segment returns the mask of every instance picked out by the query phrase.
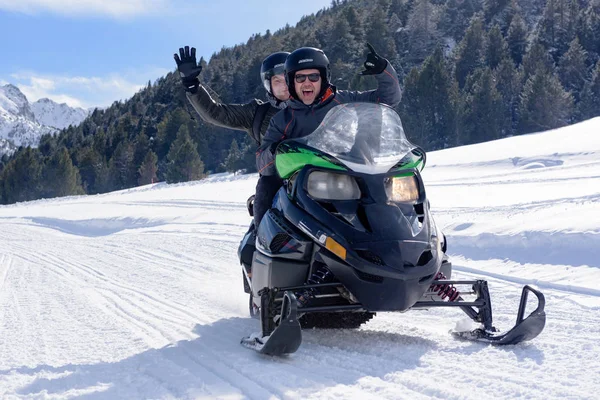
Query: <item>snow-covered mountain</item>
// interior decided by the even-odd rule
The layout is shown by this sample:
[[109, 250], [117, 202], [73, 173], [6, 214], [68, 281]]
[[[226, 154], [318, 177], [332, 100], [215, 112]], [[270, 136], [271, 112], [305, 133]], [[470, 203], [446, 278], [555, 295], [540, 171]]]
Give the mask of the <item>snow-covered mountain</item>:
[[217, 175], [201, 181], [169, 185], [161, 183], [100, 195], [71, 197], [0, 206], [0, 398], [9, 399], [401, 399], [597, 399], [600, 388], [597, 360], [600, 346], [600, 118], [557, 130], [429, 153], [423, 176], [436, 222], [447, 236], [456, 279], [486, 279], [489, 283], [495, 323], [500, 330], [513, 326], [523, 284], [536, 284], [546, 295], [547, 324], [544, 332], [533, 341], [501, 348], [481, 343], [456, 341], [448, 332], [465, 316], [460, 310], [434, 309], [401, 313], [380, 313], [358, 330], [305, 330], [300, 350], [287, 358], [262, 357], [240, 345], [240, 338], [259, 329], [259, 322], [248, 315], [248, 297], [244, 292], [236, 248], [250, 222], [245, 200], [255, 189], [257, 175]]
[[82, 108], [73, 108], [64, 103], [59, 104], [48, 98], [43, 98], [31, 104], [31, 108], [36, 119], [40, 124], [60, 129], [66, 128], [70, 125], [75, 126], [79, 124], [89, 115], [89, 111]]
[[0, 87], [0, 155], [14, 151], [18, 146], [37, 146], [42, 135], [55, 132], [70, 125], [77, 125], [83, 121], [89, 112], [80, 108], [72, 108], [64, 104], [58, 104], [48, 99], [41, 99], [31, 105], [26, 97], [16, 86], [10, 84]]

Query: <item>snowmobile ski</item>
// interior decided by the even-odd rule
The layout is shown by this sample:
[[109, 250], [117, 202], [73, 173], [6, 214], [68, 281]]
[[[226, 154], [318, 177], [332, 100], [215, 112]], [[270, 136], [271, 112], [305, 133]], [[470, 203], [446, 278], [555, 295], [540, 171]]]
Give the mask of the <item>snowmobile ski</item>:
[[[495, 345], [512, 345], [533, 339], [539, 335], [543, 330], [545, 326], [546, 316], [544, 309], [545, 305], [545, 299], [542, 293], [526, 284], [523, 288], [519, 309], [515, 326], [507, 332], [503, 333], [495, 332], [495, 328], [489, 329], [476, 329], [472, 331], [462, 332], [452, 332], [453, 335], [461, 339], [484, 342]], [[525, 319], [524, 316], [529, 291], [537, 296], [538, 304], [537, 308]]]
[[277, 316], [278, 320], [277, 326], [271, 331], [274, 322], [273, 318], [270, 314], [272, 299], [274, 292], [267, 289], [262, 293], [261, 300], [261, 320], [263, 327], [262, 335], [253, 334], [240, 340], [243, 346], [256, 351], [262, 354], [277, 356], [294, 353], [299, 348], [302, 341], [301, 326], [298, 320], [297, 311], [297, 301], [294, 294], [286, 291], [283, 296], [283, 302], [281, 306], [281, 313]]

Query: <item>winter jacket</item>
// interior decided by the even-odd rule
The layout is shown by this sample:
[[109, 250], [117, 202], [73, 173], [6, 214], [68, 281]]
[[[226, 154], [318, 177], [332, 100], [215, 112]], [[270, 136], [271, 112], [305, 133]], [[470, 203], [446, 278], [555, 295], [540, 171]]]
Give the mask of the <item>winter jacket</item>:
[[271, 119], [268, 129], [256, 154], [257, 158], [257, 169], [262, 176], [276, 175], [272, 145], [286, 139], [306, 136], [314, 131], [320, 124], [328, 112], [336, 105], [353, 102], [367, 102], [382, 103], [394, 107], [399, 104], [401, 97], [401, 90], [396, 72], [389, 62], [386, 68], [381, 74], [374, 75], [378, 82], [378, 89], [362, 92], [341, 90], [337, 92], [334, 86], [330, 86], [322, 97], [311, 105], [306, 105], [297, 99], [290, 99], [286, 108], [278, 113]]
[[270, 99], [267, 103], [255, 99], [245, 104], [226, 104], [215, 102], [204, 87], [201, 84], [195, 94], [187, 93], [187, 98], [195, 110], [205, 122], [222, 127], [237, 130], [241, 130], [245, 131], [260, 145], [269, 125], [270, 119], [279, 111], [285, 107], [285, 103], [278, 102], [274, 99]]

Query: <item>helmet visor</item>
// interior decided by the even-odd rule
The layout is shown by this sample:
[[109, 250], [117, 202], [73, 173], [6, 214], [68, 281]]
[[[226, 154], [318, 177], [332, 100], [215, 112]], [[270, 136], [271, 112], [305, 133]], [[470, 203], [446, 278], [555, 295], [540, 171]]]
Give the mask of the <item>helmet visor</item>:
[[276, 64], [274, 67], [267, 70], [261, 74], [262, 76], [263, 84], [266, 90], [270, 93], [272, 93], [271, 86], [271, 78], [276, 75], [283, 74], [284, 74], [284, 63], [279, 63], [281, 64]]

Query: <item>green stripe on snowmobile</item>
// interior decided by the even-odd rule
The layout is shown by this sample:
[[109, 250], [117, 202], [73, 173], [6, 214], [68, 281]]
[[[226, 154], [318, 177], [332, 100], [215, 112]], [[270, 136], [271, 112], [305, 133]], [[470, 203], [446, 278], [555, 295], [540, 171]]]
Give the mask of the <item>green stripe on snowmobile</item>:
[[423, 158], [413, 153], [409, 153], [399, 162], [392, 168], [392, 171], [398, 171], [412, 169], [417, 169], [420, 171], [422, 171], [424, 167]]
[[282, 179], [287, 179], [306, 165], [310, 165], [337, 170], [348, 170], [338, 162], [336, 159], [318, 151], [305, 147], [298, 143], [292, 142], [284, 143], [278, 146], [275, 162], [276, 169]]

